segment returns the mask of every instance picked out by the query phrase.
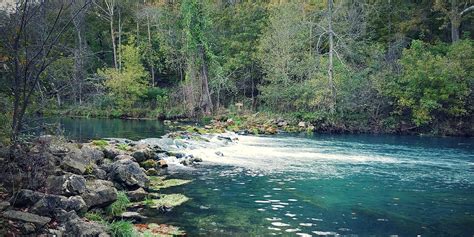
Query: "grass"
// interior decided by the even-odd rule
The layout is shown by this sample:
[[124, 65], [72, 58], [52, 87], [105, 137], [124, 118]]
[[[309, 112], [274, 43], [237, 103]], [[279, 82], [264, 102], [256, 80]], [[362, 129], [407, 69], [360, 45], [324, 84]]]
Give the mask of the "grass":
[[114, 221], [108, 225], [109, 231], [112, 237], [132, 237], [137, 235], [136, 230], [135, 232], [134, 226], [131, 222], [127, 221]]
[[108, 144], [108, 142], [104, 140], [94, 140], [93, 139], [92, 144], [101, 148], [102, 149], [104, 149]]
[[91, 221], [100, 222], [105, 222], [105, 219], [104, 218], [100, 213], [96, 212], [88, 212], [85, 214], [85, 218], [86, 218]]
[[125, 151], [128, 151], [130, 148], [131, 147], [127, 144], [118, 144], [117, 147], [117, 149]]
[[125, 193], [126, 192], [120, 191], [117, 195], [117, 200], [106, 208], [106, 210], [107, 214], [113, 217], [114, 216], [120, 216], [124, 211], [125, 213], [126, 209], [130, 203], [130, 201]]

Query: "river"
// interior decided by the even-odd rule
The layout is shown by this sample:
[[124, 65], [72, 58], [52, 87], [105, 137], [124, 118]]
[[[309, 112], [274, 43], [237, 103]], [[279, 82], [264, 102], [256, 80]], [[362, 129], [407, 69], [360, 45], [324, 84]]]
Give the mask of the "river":
[[[193, 179], [191, 184], [169, 189], [163, 192], [181, 192], [192, 199], [167, 214], [151, 213], [152, 219], [162, 223], [174, 224], [185, 229], [190, 236], [268, 236], [272, 235], [295, 236], [339, 235], [416, 236], [472, 236], [474, 232], [474, 138], [448, 138], [382, 135], [278, 135], [269, 137], [261, 136], [239, 136], [239, 142], [223, 147], [202, 148], [187, 151], [204, 159], [203, 163], [195, 168], [171, 166], [168, 171], [171, 177]], [[76, 139], [84, 139], [98, 137], [122, 137], [137, 139], [162, 136], [168, 129], [158, 121], [143, 121], [62, 119], [61, 123], [66, 135]]]

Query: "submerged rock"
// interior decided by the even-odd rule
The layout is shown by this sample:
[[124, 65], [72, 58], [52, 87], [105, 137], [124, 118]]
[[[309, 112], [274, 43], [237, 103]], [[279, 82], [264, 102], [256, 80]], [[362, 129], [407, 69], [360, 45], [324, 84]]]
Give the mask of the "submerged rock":
[[141, 221], [147, 219], [147, 217], [142, 215], [137, 212], [124, 212], [119, 216], [118, 217], [123, 220]]

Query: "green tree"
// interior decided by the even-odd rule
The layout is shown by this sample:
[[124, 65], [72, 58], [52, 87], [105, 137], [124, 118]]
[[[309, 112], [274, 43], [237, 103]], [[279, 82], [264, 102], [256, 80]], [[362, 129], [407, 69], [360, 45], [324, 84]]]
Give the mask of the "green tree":
[[141, 57], [139, 49], [135, 45], [133, 36], [130, 36], [128, 44], [121, 47], [123, 66], [121, 71], [114, 68], [109, 68], [98, 71], [99, 75], [105, 78], [105, 85], [109, 92], [109, 95], [115, 99], [115, 103], [120, 110], [124, 111], [132, 107], [146, 91], [146, 79], [148, 74], [140, 60]]
[[[472, 73], [468, 72], [463, 64], [462, 56], [458, 55], [461, 51], [465, 51], [472, 62], [473, 49], [472, 42], [461, 42], [452, 46], [432, 47], [418, 40], [414, 40], [409, 49], [405, 49], [400, 62], [403, 67], [403, 73], [395, 82], [392, 93], [396, 100], [400, 113], [406, 112], [414, 123], [418, 126], [425, 125], [431, 122], [446, 118], [463, 115], [467, 112], [466, 107], [466, 102], [468, 97], [471, 92], [469, 79], [472, 81]], [[471, 78], [467, 77], [471, 73]]]

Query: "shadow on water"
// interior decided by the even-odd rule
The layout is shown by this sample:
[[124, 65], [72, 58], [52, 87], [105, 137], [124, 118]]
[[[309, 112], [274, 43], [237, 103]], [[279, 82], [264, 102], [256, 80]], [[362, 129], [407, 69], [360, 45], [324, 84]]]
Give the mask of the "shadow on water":
[[64, 133], [65, 136], [71, 139], [82, 141], [93, 139], [105, 138], [109, 138], [113, 137], [118, 138], [126, 138], [134, 140], [153, 137], [159, 137], [165, 134], [171, 130], [161, 121], [155, 120], [134, 120], [112, 119], [88, 118], [75, 118], [66, 117], [62, 118], [49, 118], [45, 119], [45, 123], [55, 123], [59, 124], [60, 128]]

